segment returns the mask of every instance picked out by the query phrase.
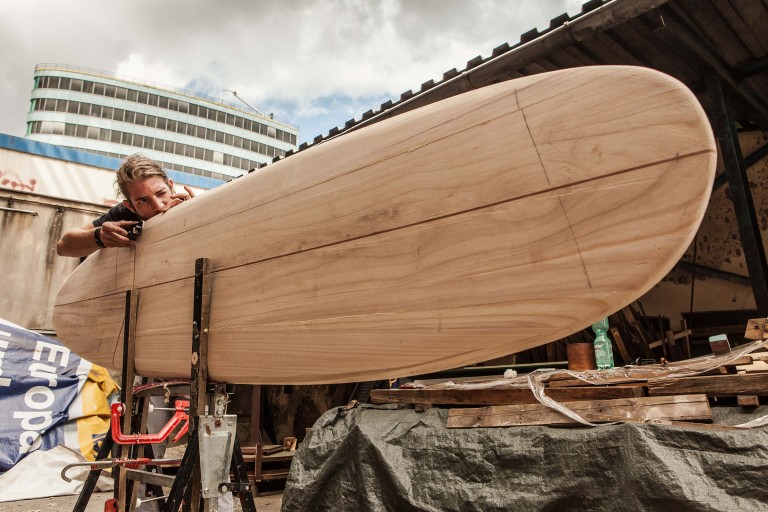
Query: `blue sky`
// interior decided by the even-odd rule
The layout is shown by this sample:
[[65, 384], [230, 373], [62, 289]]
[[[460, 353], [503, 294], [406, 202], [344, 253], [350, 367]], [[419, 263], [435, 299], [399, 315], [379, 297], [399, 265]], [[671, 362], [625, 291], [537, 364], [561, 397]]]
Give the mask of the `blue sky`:
[[466, 62], [479, 55], [487, 57], [494, 48], [506, 42], [516, 44], [520, 35], [532, 28], [547, 29], [550, 19], [563, 13], [578, 14], [582, 1], [566, 0], [296, 0], [271, 1], [259, 0], [182, 0], [110, 2], [99, 0], [31, 0], [5, 3], [0, 24], [0, 133], [23, 136], [34, 67], [37, 63], [60, 63], [102, 70], [182, 88], [187, 88], [232, 101], [238, 101], [227, 90], [234, 90], [247, 103], [282, 120], [300, 125], [300, 142], [313, 139], [390, 99], [397, 100], [403, 91], [419, 89], [421, 84], [431, 79], [439, 81], [446, 70], [466, 68]]

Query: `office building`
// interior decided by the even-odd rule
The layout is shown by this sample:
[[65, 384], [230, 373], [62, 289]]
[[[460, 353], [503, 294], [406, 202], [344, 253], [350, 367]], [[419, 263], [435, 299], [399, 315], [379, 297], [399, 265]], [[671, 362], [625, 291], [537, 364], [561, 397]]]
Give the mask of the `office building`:
[[298, 126], [275, 119], [246, 106], [155, 83], [123, 77], [108, 72], [59, 64], [41, 64], [36, 66], [29, 114], [27, 120], [27, 138], [117, 158], [140, 152], [161, 162], [167, 169], [208, 178], [223, 182], [270, 162], [275, 157], [297, 148]]

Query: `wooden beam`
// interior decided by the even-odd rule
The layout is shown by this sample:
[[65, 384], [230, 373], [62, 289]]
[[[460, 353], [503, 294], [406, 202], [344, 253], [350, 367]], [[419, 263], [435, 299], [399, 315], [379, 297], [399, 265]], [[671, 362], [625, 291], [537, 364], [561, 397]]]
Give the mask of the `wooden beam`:
[[[768, 265], [759, 225], [754, 206], [747, 170], [742, 156], [740, 143], [728, 99], [724, 93], [721, 79], [714, 75], [708, 75], [706, 81], [710, 104], [710, 113], [713, 129], [719, 144], [729, 185], [730, 195], [737, 221], [741, 243], [752, 284], [753, 295], [757, 308], [761, 311], [768, 311]], [[768, 114], [763, 113], [763, 119], [768, 119]]]
[[624, 364], [631, 364], [632, 360], [633, 360], [620, 334], [619, 330], [615, 327], [611, 327], [610, 332], [613, 339], [616, 344]]
[[[421, 404], [468, 405], [495, 405], [539, 403], [529, 388], [485, 389], [425, 389], [416, 389], [371, 390], [371, 400], [373, 404], [394, 403]], [[593, 386], [585, 387], [547, 389], [545, 393], [549, 397], [557, 401], [573, 401], [603, 399], [640, 397], [643, 393], [642, 387], [634, 386], [617, 386], [603, 387]]]
[[[561, 404], [589, 421], [597, 422], [665, 420], [682, 421], [711, 421], [711, 412], [706, 395], [685, 395], [669, 397], [645, 397], [625, 399], [566, 402]], [[447, 422], [447, 428], [494, 427], [529, 425], [579, 425], [580, 423], [539, 403], [476, 408], [450, 409]]]
[[768, 374], [752, 374], [738, 375], [724, 375], [697, 377], [686, 377], [670, 379], [656, 379], [648, 381], [648, 391], [651, 396], [672, 395], [691, 393], [704, 393], [708, 396], [713, 397], [748, 395], [768, 396]]
[[[680, 332], [672, 335], [672, 339], [675, 340], [689, 336], [693, 333], [689, 328], [685, 330]], [[657, 340], [649, 344], [649, 348], [656, 348], [662, 346], [665, 342], [669, 342], [669, 336], [665, 334], [665, 339]]]

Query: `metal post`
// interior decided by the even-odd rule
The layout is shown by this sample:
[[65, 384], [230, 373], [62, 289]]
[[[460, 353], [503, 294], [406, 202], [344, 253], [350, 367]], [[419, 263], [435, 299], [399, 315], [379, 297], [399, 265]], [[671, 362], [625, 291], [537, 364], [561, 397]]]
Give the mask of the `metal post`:
[[746, 170], [735, 125], [731, 115], [728, 100], [724, 94], [721, 79], [713, 73], [706, 78], [707, 89], [711, 105], [713, 128], [719, 144], [730, 189], [730, 194], [737, 220], [741, 242], [752, 285], [755, 302], [759, 311], [768, 313], [768, 267], [760, 230], [755, 213]]
[[[101, 474], [102, 468], [90, 470], [72, 512], [85, 512], [86, 508]], [[111, 429], [108, 430], [96, 456], [95, 461], [105, 460], [109, 455], [112, 449], [113, 443], [111, 435]]]

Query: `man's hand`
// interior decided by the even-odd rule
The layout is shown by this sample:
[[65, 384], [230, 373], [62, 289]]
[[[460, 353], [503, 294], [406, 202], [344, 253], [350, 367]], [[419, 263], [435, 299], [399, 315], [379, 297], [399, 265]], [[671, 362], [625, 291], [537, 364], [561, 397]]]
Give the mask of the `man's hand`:
[[184, 185], [185, 193], [175, 193], [170, 196], [172, 200], [164, 206], [160, 213], [163, 213], [187, 200], [188, 200], [196, 196], [194, 193], [188, 186]]
[[132, 247], [136, 245], [136, 242], [128, 238], [127, 239], [128, 231], [125, 229], [134, 225], [135, 221], [122, 220], [124, 221], [108, 222], [103, 223], [101, 227], [100, 237], [102, 242], [107, 248], [116, 247]]

